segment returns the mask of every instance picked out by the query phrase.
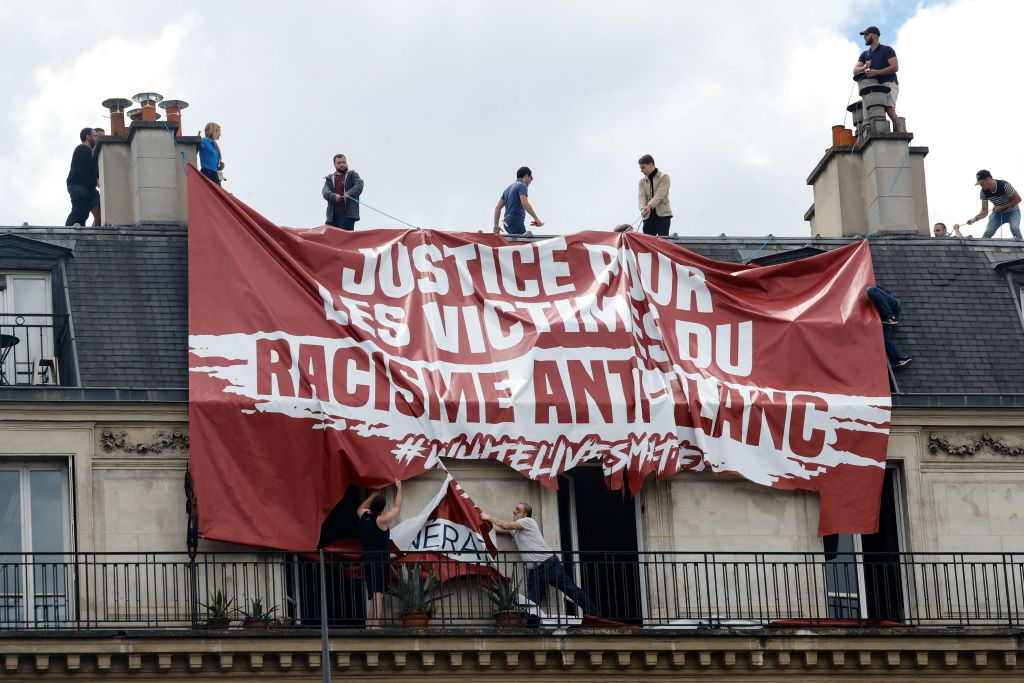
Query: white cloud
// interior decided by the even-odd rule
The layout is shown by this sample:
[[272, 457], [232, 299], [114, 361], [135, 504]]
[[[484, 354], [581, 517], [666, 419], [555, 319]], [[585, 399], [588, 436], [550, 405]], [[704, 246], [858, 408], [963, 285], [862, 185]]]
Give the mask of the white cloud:
[[[901, 57], [901, 103], [917, 144], [932, 148], [926, 162], [932, 219], [953, 222], [978, 210], [972, 173], [986, 166], [997, 176], [1024, 183], [1013, 142], [1015, 31], [1024, 7], [989, 0], [964, 0], [918, 10], [916, 4], [795, 1], [782, 4], [725, 1], [717, 3], [519, 2], [515, 7], [453, 0], [428, 3], [310, 2], [253, 11], [245, 2], [181, 3], [185, 19], [171, 22], [155, 6], [90, 1], [87, 14], [98, 18], [75, 39], [75, 23], [56, 21], [74, 5], [25, 10], [10, 17], [18, 47], [11, 69], [29, 76], [14, 83], [0, 110], [11, 137], [0, 159], [0, 179], [11, 197], [0, 209], [0, 223], [62, 223], [69, 207], [63, 181], [79, 127], [102, 123], [101, 99], [152, 89], [193, 103], [185, 113], [186, 131], [215, 119], [225, 127], [222, 143], [231, 191], [275, 222], [306, 227], [324, 220], [319, 188], [334, 152], [344, 152], [367, 181], [365, 202], [421, 226], [471, 230], [487, 228], [498, 195], [522, 163], [534, 168], [533, 202], [553, 232], [606, 227], [636, 218], [637, 157], [650, 152], [673, 178], [674, 227], [688, 234], [810, 234], [801, 216], [813, 199], [804, 180], [830, 142], [830, 126], [842, 122], [851, 85], [849, 71], [862, 46], [850, 23], [872, 7], [911, 18], [899, 29], [884, 27]], [[365, 209], [362, 227], [399, 226]], [[1000, 86], [1000, 70], [1010, 70], [1011, 84]]]
[[114, 37], [99, 41], [67, 64], [44, 63], [33, 68], [20, 96], [4, 114], [10, 134], [7, 151], [0, 159], [0, 184], [9, 189], [14, 201], [4, 207], [3, 223], [63, 224], [70, 204], [64, 185], [73, 148], [78, 144], [78, 130], [89, 125], [109, 128], [102, 118], [99, 102], [109, 96], [130, 96], [139, 91], [151, 89], [168, 93], [176, 92], [187, 77], [182, 71], [182, 54], [191, 32], [198, 22], [189, 15], [176, 22], [130, 39]]
[[[980, 210], [977, 188], [973, 187], [976, 171], [985, 167], [997, 178], [1009, 180], [1018, 187], [1024, 186], [1024, 164], [1018, 132], [1022, 99], [1016, 79], [1019, 69], [1019, 28], [1024, 22], [1024, 5], [966, 0], [923, 9], [902, 27], [898, 37], [901, 84], [899, 107], [915, 137], [914, 144], [930, 147], [925, 164], [931, 222], [960, 223]], [[976, 224], [968, 232], [980, 237], [985, 226]]]

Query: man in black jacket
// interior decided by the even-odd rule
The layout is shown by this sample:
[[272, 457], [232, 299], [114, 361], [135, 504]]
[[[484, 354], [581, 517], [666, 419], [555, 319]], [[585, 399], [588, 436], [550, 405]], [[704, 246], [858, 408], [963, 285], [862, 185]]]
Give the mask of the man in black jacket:
[[345, 155], [337, 153], [334, 157], [335, 172], [326, 176], [322, 192], [323, 198], [327, 201], [326, 224], [348, 231], [354, 230], [355, 222], [360, 219], [359, 209], [360, 205], [358, 200], [365, 184], [356, 171], [349, 169]]
[[68, 177], [66, 182], [71, 201], [71, 212], [67, 218], [65, 225], [70, 226], [76, 225], [85, 226], [87, 218], [94, 207], [100, 207], [100, 197], [97, 189], [98, 179], [98, 165], [92, 150], [94, 143], [94, 129], [90, 128], [83, 128], [80, 132], [81, 144], [76, 147], [73, 153]]

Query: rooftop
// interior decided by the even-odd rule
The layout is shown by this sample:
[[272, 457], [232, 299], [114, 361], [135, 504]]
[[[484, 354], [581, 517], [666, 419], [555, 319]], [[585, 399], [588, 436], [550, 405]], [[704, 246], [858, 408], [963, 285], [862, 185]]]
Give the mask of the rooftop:
[[[13, 265], [15, 236], [71, 251], [63, 266], [74, 343], [77, 351], [79, 387], [2, 387], [1, 400], [187, 400], [187, 229], [179, 227], [142, 225], [80, 229], [38, 226], [0, 227], [0, 269]], [[915, 363], [894, 375], [894, 404], [900, 406], [1024, 406], [1024, 321], [1020, 300], [1024, 277], [1024, 247], [1018, 242], [995, 239], [932, 239], [912, 234], [880, 233], [870, 240], [877, 281], [901, 297], [904, 306], [896, 338]], [[780, 263], [849, 244], [854, 238], [789, 237], [673, 237], [669, 240], [709, 258], [733, 262]]]

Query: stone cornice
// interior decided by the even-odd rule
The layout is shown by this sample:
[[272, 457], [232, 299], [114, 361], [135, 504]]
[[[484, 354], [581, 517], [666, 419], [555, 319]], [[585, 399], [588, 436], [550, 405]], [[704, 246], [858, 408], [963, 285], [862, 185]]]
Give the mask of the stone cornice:
[[[1023, 673], [1021, 630], [915, 629], [873, 630], [848, 629], [814, 632], [807, 630], [761, 630], [753, 633], [661, 630], [544, 632], [529, 630], [496, 631], [488, 629], [465, 632], [345, 631], [331, 634], [331, 669], [339, 674], [391, 680], [401, 672], [443, 679], [506, 680], [510, 676], [542, 678], [597, 675], [636, 680], [691, 678], [695, 680], [728, 672], [742, 676], [773, 672], [794, 678], [807, 677], [853, 681], [870, 671], [901, 680], [955, 678], [976, 674], [1014, 679]], [[273, 678], [308, 678], [322, 666], [318, 631], [264, 632], [231, 631], [218, 635], [187, 631], [151, 631], [127, 634], [86, 632], [8, 633], [0, 642], [0, 665], [9, 680], [101, 674], [159, 674], [173, 678], [198, 675], [209, 678], [256, 674]]]

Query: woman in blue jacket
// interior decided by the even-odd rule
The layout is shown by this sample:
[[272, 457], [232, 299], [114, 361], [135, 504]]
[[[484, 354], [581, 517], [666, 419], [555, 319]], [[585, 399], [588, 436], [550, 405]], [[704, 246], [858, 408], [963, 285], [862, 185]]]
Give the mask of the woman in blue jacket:
[[218, 142], [221, 135], [221, 126], [214, 122], [208, 122], [204, 130], [205, 136], [201, 141], [199, 152], [200, 165], [202, 174], [218, 185], [221, 185], [222, 177], [220, 172], [224, 167]]

